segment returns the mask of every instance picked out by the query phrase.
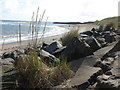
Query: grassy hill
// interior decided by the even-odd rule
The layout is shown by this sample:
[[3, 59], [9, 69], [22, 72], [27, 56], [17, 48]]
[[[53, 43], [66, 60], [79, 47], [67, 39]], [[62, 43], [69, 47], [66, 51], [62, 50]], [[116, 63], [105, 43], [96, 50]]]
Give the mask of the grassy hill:
[[117, 17], [112, 17], [106, 18], [102, 20], [98, 21], [99, 20], [95, 21], [95, 23], [100, 25], [101, 26], [105, 27], [107, 25], [111, 23], [113, 24], [114, 28], [118, 29], [119, 28], [120, 30], [120, 16], [115, 16]]

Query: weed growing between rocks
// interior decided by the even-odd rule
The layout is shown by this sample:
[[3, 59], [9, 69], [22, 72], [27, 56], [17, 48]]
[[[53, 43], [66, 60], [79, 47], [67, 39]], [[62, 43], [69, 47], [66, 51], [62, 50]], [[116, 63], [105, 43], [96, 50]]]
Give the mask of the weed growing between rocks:
[[28, 55], [24, 55], [19, 57], [16, 66], [15, 64], [16, 69], [20, 72], [21, 76], [21, 78], [18, 82], [18, 83], [22, 83], [22, 87], [21, 85], [20, 88], [50, 88], [60, 84], [61, 83], [65, 80], [69, 79], [73, 74], [69, 67], [69, 66], [65, 60], [62, 60], [62, 62], [58, 63], [56, 67], [52, 66], [54, 67], [49, 67], [45, 64], [43, 62], [45, 61], [40, 58], [38, 58], [37, 53], [33, 50], [31, 51], [30, 51]]
[[78, 30], [73, 30], [75, 29], [72, 30], [64, 35], [61, 39], [62, 45], [64, 46], [68, 45], [69, 41], [70, 43], [71, 41], [74, 37], [79, 37]]

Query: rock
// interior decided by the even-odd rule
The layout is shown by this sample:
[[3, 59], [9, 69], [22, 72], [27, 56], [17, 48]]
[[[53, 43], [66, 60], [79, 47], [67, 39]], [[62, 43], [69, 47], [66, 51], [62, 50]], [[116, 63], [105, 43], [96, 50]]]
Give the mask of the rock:
[[120, 35], [115, 35], [116, 42], [117, 41], [119, 41], [120, 39]]
[[39, 52], [38, 57], [39, 55], [42, 59], [43, 57], [43, 61], [44, 59], [46, 63], [50, 63], [51, 62], [52, 63], [58, 60], [55, 56], [51, 55], [50, 53], [45, 51], [46, 50], [40, 50], [40, 54]]
[[44, 48], [44, 50], [52, 54], [54, 52], [58, 49], [59, 49], [63, 46], [57, 41], [52, 42], [50, 45], [46, 46], [46, 48]]
[[22, 54], [24, 54], [20, 51], [16, 50], [12, 52], [12, 56], [14, 56], [10, 58], [13, 58], [15, 61], [19, 55]]
[[7, 58], [5, 59], [1, 59], [0, 61], [0, 65], [9, 65], [14, 63], [15, 61], [11, 58]]
[[3, 76], [5, 73], [6, 72], [10, 70], [15, 69], [14, 66], [14, 60], [11, 58], [8, 58], [4, 59], [0, 59], [0, 66], [2, 66], [2, 70]]
[[108, 53], [111, 53], [115, 52], [120, 51], [120, 39], [117, 43]]
[[94, 79], [98, 76], [96, 75], [101, 75], [102, 73], [100, 68], [91, 67], [87, 66], [81, 66], [78, 70], [75, 75], [71, 80], [70, 84], [73, 88], [77, 88], [81, 90], [86, 90], [86, 88], [94, 82], [93, 77]]
[[15, 69], [14, 64], [14, 60], [10, 58], [5, 58], [7, 59], [1, 59], [0, 62], [0, 66], [2, 66], [2, 72], [0, 78], [2, 77], [2, 88], [3, 90], [6, 89], [13, 89], [17, 88], [18, 84], [16, 82], [18, 77], [18, 73], [20, 73]]
[[114, 58], [110, 57], [107, 58], [103, 60], [105, 61], [102, 61], [103, 64], [110, 65], [114, 62]]
[[97, 32], [98, 31], [93, 31], [93, 35], [94, 37], [98, 37], [101, 36], [101, 33]]
[[94, 35], [93, 34], [93, 32], [91, 31], [86, 31], [79, 34], [84, 34], [90, 36]]
[[115, 33], [118, 35], [120, 35], [120, 30], [116, 30]]
[[97, 37], [96, 40], [100, 43], [105, 43], [105, 38], [101, 37]]
[[45, 49], [49, 44], [48, 44], [44, 42], [43, 43], [41, 49]]
[[109, 31], [104, 31], [103, 30], [102, 35], [110, 35], [112, 33]]
[[78, 90], [86, 90], [90, 85], [90, 83], [88, 82], [84, 82], [84, 83], [79, 85], [73, 86], [72, 87], [72, 88], [76, 88]]
[[7, 58], [11, 58], [15, 60], [17, 59], [18, 55], [23, 54], [25, 52], [21, 50], [19, 51], [20, 50], [16, 50], [12, 52], [7, 52], [3, 53], [2, 58], [3, 59]]
[[120, 52], [120, 40], [119, 40], [112, 49], [111, 49], [101, 58], [102, 60], [108, 57], [116, 57], [118, 54], [119, 52], [120, 54], [119, 50]]
[[119, 77], [120, 72], [119, 74], [120, 68], [112, 68], [112, 69], [106, 72], [105, 75], [113, 75], [117, 77], [118, 75]]
[[89, 56], [87, 55], [92, 55], [93, 53], [90, 47], [86, 42], [82, 41], [76, 37], [74, 37], [64, 50], [61, 54], [62, 56], [68, 59], [68, 61], [73, 60], [71, 59], [76, 59], [82, 57]]
[[112, 75], [112, 73], [109, 69], [109, 71], [105, 72], [105, 75]]
[[92, 75], [88, 80], [90, 84], [90, 85], [94, 85], [97, 81], [97, 77], [103, 74], [103, 70], [101, 69], [99, 70]]
[[101, 37], [97, 37], [96, 40], [100, 43], [101, 47], [104, 47], [108, 44], [105, 42], [105, 38]]
[[111, 43], [117, 40], [115, 39], [114, 35], [106, 34], [108, 35], [104, 35], [106, 36], [104, 37], [106, 42], [109, 43]]
[[119, 76], [120, 76], [120, 63], [119, 59], [120, 61], [120, 56], [116, 57], [118, 58], [114, 58], [114, 61], [111, 66], [112, 66], [112, 69], [105, 73], [106, 74], [108, 75], [108, 73], [112, 73], [110, 74], [116, 77]]
[[90, 38], [86, 39], [85, 42], [91, 47], [93, 52], [94, 52], [99, 49], [101, 48], [100, 42], [99, 44], [98, 41], [93, 37]]
[[110, 76], [106, 75], [102, 74], [104, 75], [98, 76], [97, 81], [96, 90], [104, 90], [102, 89], [109, 90], [118, 90], [119, 87], [120, 89], [120, 85], [119, 81], [120, 83], [120, 78], [115, 78], [114, 76]]
[[95, 65], [93, 66], [96, 67], [100, 67], [103, 71], [104, 72], [109, 71], [107, 70], [111, 70], [111, 67], [105, 63], [100, 61], [97, 61]]
[[83, 38], [87, 38], [89, 36], [85, 34], [81, 34], [79, 35]]
[[12, 52], [5, 52], [4, 54], [3, 52], [2, 59], [14, 57], [12, 56]]
[[54, 52], [53, 51], [53, 55], [57, 57], [58, 59], [60, 55], [61, 57], [61, 53], [65, 50], [66, 46], [65, 46], [63, 47], [62, 47], [58, 49]]
[[97, 30], [94, 28], [92, 28], [91, 31], [93, 31], [93, 32]]

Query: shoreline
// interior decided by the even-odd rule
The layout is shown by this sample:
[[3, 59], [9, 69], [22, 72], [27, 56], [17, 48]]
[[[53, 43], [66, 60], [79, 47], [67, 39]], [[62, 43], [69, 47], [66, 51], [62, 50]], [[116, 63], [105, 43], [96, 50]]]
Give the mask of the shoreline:
[[[20, 42], [9, 43], [2, 46], [1, 44], [0, 46], [1, 50], [0, 48], [0, 54], [5, 53], [3, 52], [8, 52], [21, 48], [22, 49], [28, 47], [29, 43], [31, 43], [32, 41], [32, 43], [36, 41], [34, 40], [25, 40], [27, 41], [23, 41], [22, 40], [21, 45], [20, 47]], [[58, 35], [56, 35], [48, 37], [45, 37], [41, 39], [40, 37], [38, 40], [38, 41], [41, 40], [47, 43], [50, 43], [51, 41], [58, 40], [64, 35], [62, 34]], [[38, 43], [40, 44], [43, 42]]]
[[[26, 40], [21, 42], [21, 47], [19, 42], [8, 43], [3, 45], [4, 46], [0, 45], [0, 54], [4, 53], [5, 52], [9, 52], [20, 48], [23, 49], [27, 47], [28, 47], [29, 43], [33, 41], [33, 42], [36, 40]], [[98, 26], [94, 24], [74, 24], [70, 25], [63, 25], [59, 26], [59, 25], [57, 26], [71, 30], [73, 30], [73, 28], [77, 30], [78, 28], [79, 30], [79, 32], [78, 33], [91, 30], [93, 28], [97, 28]], [[62, 34], [50, 36], [42, 38], [44, 42], [49, 43], [50, 43], [55, 40], [59, 40], [65, 33], [62, 33]], [[39, 41], [41, 38], [38, 39], [38, 40]], [[41, 44], [41, 43], [42, 42], [38, 43]]]

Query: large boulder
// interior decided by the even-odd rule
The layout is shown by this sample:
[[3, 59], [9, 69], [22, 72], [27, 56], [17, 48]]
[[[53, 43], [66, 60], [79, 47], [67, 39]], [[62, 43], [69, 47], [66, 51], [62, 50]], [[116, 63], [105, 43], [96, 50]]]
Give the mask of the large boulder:
[[64, 57], [67, 58], [69, 60], [75, 59], [86, 56], [93, 54], [93, 53], [89, 45], [85, 42], [81, 40], [76, 37], [74, 37], [63, 51], [61, 54], [63, 58]]
[[112, 43], [112, 42], [116, 41], [115, 36], [114, 35], [106, 34], [104, 37], [106, 42], [108, 43]]
[[6, 89], [14, 89], [18, 87], [19, 85], [19, 83], [16, 83], [17, 81], [18, 76], [19, 78], [18, 74], [19, 72], [15, 69], [14, 64], [14, 60], [11, 58], [7, 58], [5, 59], [0, 59], [0, 68], [2, 65], [2, 72], [0, 72], [0, 76], [1, 74], [0, 78], [2, 78], [2, 88], [3, 90]]
[[99, 49], [101, 48], [101, 46], [99, 42], [93, 37], [89, 38], [84, 41], [91, 47], [93, 52], [94, 52]]
[[25, 53], [24, 52], [24, 50], [14, 50], [16, 51], [8, 52], [3, 53], [2, 58], [3, 59], [7, 58], [11, 58], [15, 60], [17, 59], [18, 55]]
[[81, 66], [78, 70], [75, 75], [71, 80], [70, 84], [73, 88], [77, 88], [79, 90], [87, 90], [88, 87], [96, 82], [97, 82], [97, 76], [101, 75], [103, 73], [101, 69], [99, 68], [92, 67], [86, 66]]
[[52, 54], [53, 52], [62, 47], [62, 45], [57, 41], [52, 42], [50, 45], [49, 45], [44, 48], [44, 50]]
[[102, 60], [108, 57], [112, 57], [116, 56], [116, 54], [120, 53], [119, 50], [120, 52], [120, 39], [115, 46], [105, 54], [102, 58]]
[[47, 63], [52, 63], [57, 61], [58, 60], [55, 56], [44, 50], [40, 50], [39, 54], [37, 55], [39, 56]]
[[115, 52], [120, 51], [120, 39], [117, 43], [108, 53], [111, 53]]

